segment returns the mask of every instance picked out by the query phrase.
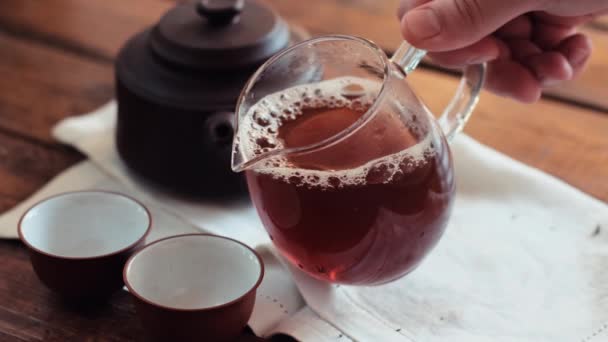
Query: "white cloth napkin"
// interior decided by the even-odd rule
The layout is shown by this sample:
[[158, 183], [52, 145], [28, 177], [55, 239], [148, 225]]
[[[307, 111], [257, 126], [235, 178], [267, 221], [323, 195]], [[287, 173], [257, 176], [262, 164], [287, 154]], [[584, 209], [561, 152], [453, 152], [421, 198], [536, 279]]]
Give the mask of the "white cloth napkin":
[[[252, 327], [258, 334], [269, 334], [280, 331], [305, 341], [345, 340], [376, 341], [599, 341], [608, 339], [608, 274], [604, 271], [608, 266], [608, 206], [541, 172], [521, 164], [462, 135], [453, 143], [458, 189], [453, 215], [446, 233], [438, 246], [416, 271], [400, 280], [384, 286], [367, 288], [330, 285], [310, 278], [296, 269], [291, 269], [292, 278], [309, 307], [303, 306], [296, 291], [282, 291], [280, 301], [291, 302], [284, 316], [269, 315], [256, 304]], [[122, 189], [133, 193], [160, 211], [189, 226], [236, 238], [259, 249], [275, 273], [265, 279], [260, 302], [269, 307], [275, 292], [291, 287], [292, 281], [273, 253], [260, 222], [250, 204], [224, 205], [209, 203], [193, 203], [161, 193], [142, 184], [126, 170], [116, 154], [113, 136], [116, 108], [113, 102], [90, 114], [65, 120], [56, 127], [55, 135], [59, 140], [73, 145], [89, 156], [91, 161]], [[0, 219], [0, 229], [7, 227], [8, 218], [14, 220], [24, 208], [18, 207]], [[274, 316], [259, 326], [255, 323], [259, 316]], [[61, 176], [78, 181], [74, 169]], [[41, 192], [57, 191], [49, 186]], [[96, 169], [87, 163], [82, 168]]]

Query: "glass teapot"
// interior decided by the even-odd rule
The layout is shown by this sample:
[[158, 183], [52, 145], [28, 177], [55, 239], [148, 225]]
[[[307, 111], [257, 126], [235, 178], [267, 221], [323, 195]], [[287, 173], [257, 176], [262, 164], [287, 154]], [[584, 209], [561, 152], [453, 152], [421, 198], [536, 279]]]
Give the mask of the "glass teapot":
[[371, 41], [351, 36], [327, 36], [303, 42], [271, 58], [248, 81], [237, 104], [237, 130], [233, 144], [232, 167], [235, 172], [245, 171], [251, 198], [270, 237], [283, 256], [295, 266], [314, 277], [331, 282], [358, 285], [377, 285], [397, 279], [412, 271], [438, 242], [446, 227], [452, 207], [455, 186], [452, 159], [448, 143], [464, 126], [477, 102], [485, 75], [485, 65], [476, 65], [465, 69], [457, 93], [438, 121], [416, 96], [405, 80], [426, 53], [404, 42], [391, 60]]

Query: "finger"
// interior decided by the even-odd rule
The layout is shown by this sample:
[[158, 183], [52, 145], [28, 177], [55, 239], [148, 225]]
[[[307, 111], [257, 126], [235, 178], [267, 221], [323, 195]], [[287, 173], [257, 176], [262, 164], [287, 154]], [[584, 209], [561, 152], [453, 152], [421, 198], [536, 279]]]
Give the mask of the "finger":
[[432, 0], [401, 0], [398, 7], [397, 12], [397, 16], [399, 20], [401, 20], [405, 14], [407, 12], [421, 5], [430, 1]]
[[524, 65], [530, 69], [543, 86], [548, 86], [553, 85], [559, 82], [572, 79], [573, 75], [573, 70], [565, 56], [557, 51], [550, 51], [528, 57], [524, 63]]
[[485, 86], [490, 91], [502, 96], [507, 96], [522, 102], [531, 103], [536, 101], [540, 98], [542, 89], [540, 83], [532, 73], [524, 66], [512, 60], [497, 60], [488, 64], [488, 69], [487, 78]]
[[564, 55], [573, 70], [573, 76], [575, 76], [582, 71], [592, 52], [592, 43], [590, 39], [583, 34], [577, 34], [568, 38], [561, 43], [556, 50], [557, 51]]
[[558, 46], [561, 42], [561, 41], [575, 33], [575, 27], [566, 25], [558, 25], [547, 23], [537, 22], [534, 29], [533, 34], [532, 40], [540, 47], [545, 50], [549, 50], [554, 48]]
[[538, 5], [540, 0], [515, 0], [511, 1], [497, 0], [433, 0], [407, 12], [403, 18], [401, 27], [404, 38], [415, 46], [435, 52], [459, 49], [478, 41], [492, 33], [502, 26], [516, 17], [532, 10]]
[[499, 50], [499, 55], [497, 59], [511, 59], [512, 57], [511, 49], [510, 48], [504, 40], [496, 38], [498, 39], [495, 40], [498, 46]]
[[535, 55], [542, 53], [542, 51], [536, 44], [531, 41], [527, 39], [513, 39], [505, 41], [510, 49], [512, 58], [520, 62], [524, 60], [530, 56]]
[[532, 32], [532, 26], [531, 19], [526, 15], [521, 15], [512, 20], [497, 30], [495, 34], [498, 37], [508, 39], [530, 39]]
[[490, 36], [485, 38], [484, 38], [478, 42], [464, 48], [451, 51], [430, 53], [429, 56], [434, 62], [446, 67], [457, 67], [474, 64], [479, 64], [493, 60], [499, 57], [501, 50], [498, 41], [495, 37]]

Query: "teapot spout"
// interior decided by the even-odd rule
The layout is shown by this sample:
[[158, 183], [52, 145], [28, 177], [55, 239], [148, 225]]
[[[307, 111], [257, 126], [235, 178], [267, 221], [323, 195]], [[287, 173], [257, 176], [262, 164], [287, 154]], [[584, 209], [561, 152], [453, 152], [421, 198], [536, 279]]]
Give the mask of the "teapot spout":
[[234, 143], [233, 141], [233, 146], [231, 162], [231, 167], [234, 172], [239, 173], [251, 168], [253, 164], [252, 163], [253, 159], [247, 157], [245, 153], [241, 149], [240, 143], [236, 137]]
[[247, 170], [253, 167], [253, 159], [248, 159], [239, 149], [239, 145], [235, 142], [233, 147], [231, 163], [231, 167], [233, 172], [239, 173]]
[[237, 173], [256, 168], [266, 164], [270, 159], [283, 153], [283, 150], [279, 148], [266, 152], [250, 151], [246, 145], [241, 143], [238, 138], [234, 139], [231, 163], [232, 170]]

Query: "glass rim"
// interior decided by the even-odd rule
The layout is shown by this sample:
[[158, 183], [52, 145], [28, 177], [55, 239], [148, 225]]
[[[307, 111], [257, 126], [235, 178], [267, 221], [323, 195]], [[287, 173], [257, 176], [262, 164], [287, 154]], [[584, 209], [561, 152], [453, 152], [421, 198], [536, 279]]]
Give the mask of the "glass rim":
[[245, 99], [257, 82], [261, 74], [269, 67], [286, 55], [304, 46], [329, 41], [347, 41], [359, 43], [374, 52], [382, 63], [383, 76], [381, 87], [377, 95], [372, 104], [360, 118], [349, 126], [343, 129], [339, 132], [323, 140], [308, 145], [275, 150], [263, 153], [253, 158], [232, 166], [234, 171], [240, 172], [248, 169], [259, 162], [268, 158], [283, 155], [304, 154], [313, 152], [317, 150], [333, 146], [347, 138], [357, 131], [371, 120], [375, 115], [385, 95], [387, 86], [386, 84], [390, 75], [390, 61], [386, 54], [378, 45], [371, 41], [362, 37], [346, 35], [327, 35], [303, 41], [284, 50], [272, 57], [263, 64], [258, 69], [250, 78], [241, 92], [238, 99], [237, 104], [235, 131], [238, 137], [240, 118]]

